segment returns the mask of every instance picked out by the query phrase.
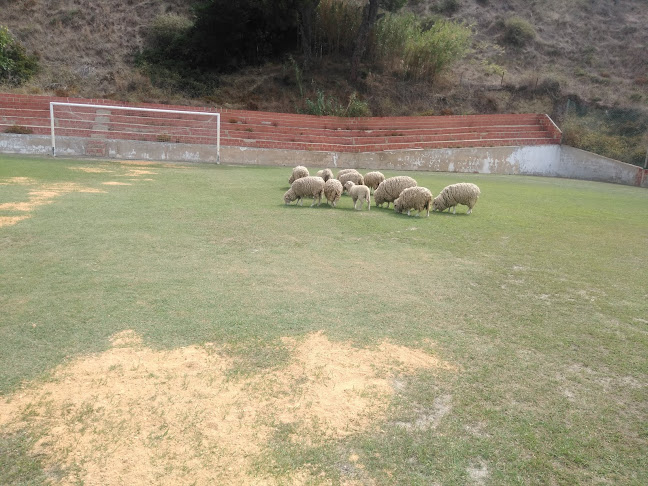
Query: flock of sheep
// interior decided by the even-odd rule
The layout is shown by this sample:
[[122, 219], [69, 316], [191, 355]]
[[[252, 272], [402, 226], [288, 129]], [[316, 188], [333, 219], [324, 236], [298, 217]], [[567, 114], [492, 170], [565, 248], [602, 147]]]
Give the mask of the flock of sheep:
[[449, 185], [435, 198], [429, 189], [418, 186], [417, 181], [410, 176], [400, 176], [385, 178], [381, 172], [375, 171], [363, 175], [354, 169], [343, 169], [339, 171], [336, 179], [329, 168], [321, 170], [311, 177], [307, 167], [297, 166], [293, 170], [289, 180], [290, 188], [284, 195], [284, 201], [287, 205], [295, 201], [301, 206], [304, 197], [313, 198], [312, 206], [321, 204], [322, 196], [334, 208], [345, 191], [353, 199], [354, 209], [361, 210], [365, 202], [368, 211], [371, 206], [371, 190], [377, 207], [387, 203], [387, 209], [393, 201], [395, 211], [399, 213], [407, 212], [408, 217], [413, 209], [418, 211], [417, 216], [425, 209], [428, 217], [431, 210], [438, 211], [451, 210], [455, 215], [457, 204], [468, 206], [467, 214], [471, 213], [480, 195], [480, 189], [473, 183], [460, 183]]

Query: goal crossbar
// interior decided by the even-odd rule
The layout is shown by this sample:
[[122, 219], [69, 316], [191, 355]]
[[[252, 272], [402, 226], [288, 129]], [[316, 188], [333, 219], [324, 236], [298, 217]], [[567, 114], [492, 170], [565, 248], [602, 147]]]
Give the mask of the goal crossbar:
[[109, 110], [119, 110], [143, 112], [148, 112], [167, 113], [185, 115], [194, 115], [216, 117], [217, 133], [216, 137], [217, 157], [217, 162], [220, 162], [220, 113], [216, 112], [191, 111], [185, 110], [176, 110], [132, 107], [90, 104], [59, 102], [50, 102], [50, 116], [51, 132], [52, 156], [56, 157], [55, 132], [54, 106], [65, 106], [87, 108], [93, 108]]

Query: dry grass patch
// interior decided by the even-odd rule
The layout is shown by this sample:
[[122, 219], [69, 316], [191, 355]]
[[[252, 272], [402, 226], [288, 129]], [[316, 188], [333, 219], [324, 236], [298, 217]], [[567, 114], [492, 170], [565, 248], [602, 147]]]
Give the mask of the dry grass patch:
[[[287, 338], [282, 339], [292, 358], [286, 367], [261, 371], [258, 375], [236, 379], [227, 373], [234, 365], [233, 359], [214, 345], [190, 346], [169, 351], [158, 351], [143, 346], [141, 339], [134, 331], [122, 331], [111, 338], [112, 348], [106, 352], [79, 358], [57, 368], [51, 381], [28, 386], [0, 402], [0, 425], [7, 431], [28, 430], [39, 438], [32, 452], [43, 457], [46, 467], [65, 471], [61, 484], [202, 484], [277, 484], [272, 477], [255, 477], [251, 472], [253, 461], [261, 455], [277, 426], [288, 423], [294, 426], [295, 433], [289, 440], [306, 444], [367, 431], [384, 419], [393, 393], [393, 376], [422, 369], [456, 370], [454, 366], [424, 352], [385, 342], [375, 348], [359, 349], [348, 344], [332, 342], [322, 333], [312, 333], [302, 340]], [[312, 479], [310, 472], [294, 471], [292, 484], [306, 484]]]
[[44, 205], [51, 204], [57, 197], [74, 192], [87, 193], [105, 193], [105, 191], [85, 186], [79, 184], [66, 182], [60, 183], [41, 184], [32, 179], [21, 177], [8, 178], [0, 181], [0, 185], [9, 185], [34, 186], [33, 190], [29, 191], [27, 201], [8, 202], [0, 204], [0, 211], [9, 211], [26, 213], [30, 214], [15, 216], [0, 216], [0, 227], [13, 225], [25, 219], [31, 217], [31, 212]]

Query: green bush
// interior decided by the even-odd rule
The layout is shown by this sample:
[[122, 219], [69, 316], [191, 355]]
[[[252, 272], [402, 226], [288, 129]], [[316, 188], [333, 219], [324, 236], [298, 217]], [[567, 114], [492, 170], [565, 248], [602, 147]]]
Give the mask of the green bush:
[[331, 96], [327, 98], [322, 90], [318, 90], [316, 100], [305, 99], [306, 106], [305, 113], [318, 116], [358, 117], [363, 117], [372, 116], [367, 102], [359, 100], [356, 93], [352, 93], [346, 106], [342, 105], [335, 97]]
[[16, 41], [6, 27], [0, 25], [0, 82], [6, 82], [16, 85], [21, 84], [29, 79], [38, 72], [38, 60], [36, 56], [28, 55], [22, 45]]
[[372, 50], [375, 62], [384, 68], [402, 72], [407, 77], [413, 79], [434, 79], [437, 75], [462, 58], [467, 52], [470, 46], [472, 34], [470, 27], [462, 23], [441, 19], [422, 19], [412, 14], [398, 14], [384, 16], [376, 26]]
[[535, 39], [536, 35], [535, 29], [533, 27], [528, 21], [518, 17], [510, 17], [502, 22], [503, 31], [502, 38], [503, 42], [512, 46], [519, 47], [523, 47]]
[[623, 124], [617, 125], [609, 121], [604, 121], [595, 114], [589, 114], [582, 117], [575, 115], [569, 116], [562, 127], [563, 133], [563, 143], [620, 161], [636, 165], [643, 166], [645, 160], [648, 140], [645, 132], [629, 134], [624, 132], [628, 128]]

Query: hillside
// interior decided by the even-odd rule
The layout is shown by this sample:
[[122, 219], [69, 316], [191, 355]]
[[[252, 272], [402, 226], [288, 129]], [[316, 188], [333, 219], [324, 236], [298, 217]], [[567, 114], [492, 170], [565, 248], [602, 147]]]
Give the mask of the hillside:
[[[473, 48], [469, 56], [433, 83], [407, 81], [367, 65], [360, 86], [348, 84], [348, 58], [340, 56], [323, 56], [301, 82], [296, 81], [294, 65], [285, 59], [220, 77], [218, 86], [211, 94], [192, 100], [180, 93], [157, 87], [134, 66], [134, 55], [142, 46], [147, 28], [157, 16], [165, 14], [189, 15], [188, 2], [180, 0], [138, 0], [93, 2], [88, 0], [1, 0], [0, 20], [28, 50], [39, 55], [43, 69], [36, 79], [19, 88], [1, 87], [5, 91], [112, 98], [133, 101], [157, 101], [187, 104], [203, 104], [261, 110], [287, 112], [303, 109], [305, 98], [315, 99], [318, 91], [345, 104], [353, 92], [368, 103], [372, 114], [382, 116], [393, 115], [465, 113], [547, 112], [560, 119], [568, 96], [599, 105], [645, 108], [648, 98], [648, 58], [644, 47], [648, 45], [648, 4], [643, 0], [587, 0], [568, 2], [553, 0], [506, 0], [497, 2], [486, 0], [410, 0], [406, 8], [418, 14], [438, 13], [473, 24]], [[502, 43], [502, 22], [513, 16], [524, 19], [535, 29], [535, 39], [521, 48]]]

